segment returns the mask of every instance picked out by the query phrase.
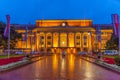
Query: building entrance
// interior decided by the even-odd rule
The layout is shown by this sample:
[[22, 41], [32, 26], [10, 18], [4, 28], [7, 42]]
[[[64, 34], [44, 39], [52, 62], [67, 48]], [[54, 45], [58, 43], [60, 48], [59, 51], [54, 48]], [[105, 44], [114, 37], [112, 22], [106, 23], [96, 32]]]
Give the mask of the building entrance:
[[65, 33], [61, 33], [60, 36], [60, 47], [67, 47], [67, 34]]

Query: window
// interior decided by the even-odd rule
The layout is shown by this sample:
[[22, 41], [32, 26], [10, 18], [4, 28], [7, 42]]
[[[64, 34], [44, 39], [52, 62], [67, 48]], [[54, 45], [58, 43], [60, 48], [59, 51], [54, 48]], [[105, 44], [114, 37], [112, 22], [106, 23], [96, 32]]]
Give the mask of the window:
[[78, 39], [80, 39], [80, 36], [75, 37]]
[[51, 39], [51, 36], [47, 36], [47, 39]]
[[80, 45], [79, 41], [78, 43], [77, 41], [76, 45]]
[[85, 43], [84, 41], [84, 45], [87, 45], [86, 41]]
[[51, 42], [47, 42], [48, 45], [51, 45]]
[[41, 42], [41, 44], [44, 44], [44, 42]]
[[44, 36], [39, 37], [42, 39], [44, 39]]

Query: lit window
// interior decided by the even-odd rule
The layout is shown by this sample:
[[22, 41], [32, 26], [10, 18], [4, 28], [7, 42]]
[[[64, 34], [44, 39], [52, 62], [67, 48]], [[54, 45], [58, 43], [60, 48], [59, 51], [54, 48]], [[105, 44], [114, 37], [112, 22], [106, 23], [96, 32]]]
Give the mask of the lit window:
[[51, 39], [51, 36], [47, 36], [47, 39]]
[[78, 39], [80, 39], [80, 36], [75, 37]]

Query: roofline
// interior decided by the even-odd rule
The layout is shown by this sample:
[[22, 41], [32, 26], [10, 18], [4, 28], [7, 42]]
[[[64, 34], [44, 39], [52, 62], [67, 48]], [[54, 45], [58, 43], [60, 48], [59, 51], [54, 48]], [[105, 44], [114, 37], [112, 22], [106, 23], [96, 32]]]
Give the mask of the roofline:
[[92, 23], [92, 20], [90, 19], [70, 19], [72, 20], [66, 19], [46, 19], [42, 20], [43, 19], [39, 20], [36, 20], [36, 22], [42, 21], [49, 22], [65, 22], [66, 21], [70, 22], [73, 21], [71, 22], [75, 21], [73, 22], [82, 21], [91, 21]]

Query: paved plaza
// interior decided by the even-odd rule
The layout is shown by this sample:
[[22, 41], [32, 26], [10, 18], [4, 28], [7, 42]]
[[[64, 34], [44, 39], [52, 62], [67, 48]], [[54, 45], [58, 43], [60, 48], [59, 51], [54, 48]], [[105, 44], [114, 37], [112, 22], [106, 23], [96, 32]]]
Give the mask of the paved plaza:
[[4, 72], [0, 72], [0, 80], [120, 80], [120, 74], [118, 74], [114, 72], [107, 70], [106, 69], [94, 64], [84, 60], [82, 60], [80, 56], [76, 56], [72, 54], [67, 55], [64, 57], [63, 57], [60, 55], [55, 54], [51, 56], [45, 56], [40, 60], [38, 61], [24, 66], [14, 69]]

